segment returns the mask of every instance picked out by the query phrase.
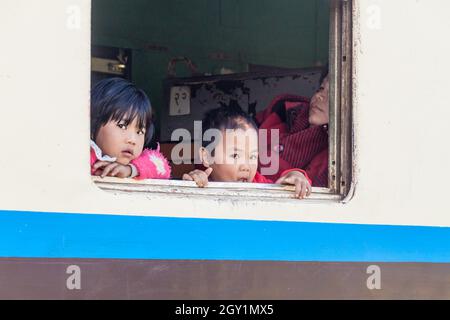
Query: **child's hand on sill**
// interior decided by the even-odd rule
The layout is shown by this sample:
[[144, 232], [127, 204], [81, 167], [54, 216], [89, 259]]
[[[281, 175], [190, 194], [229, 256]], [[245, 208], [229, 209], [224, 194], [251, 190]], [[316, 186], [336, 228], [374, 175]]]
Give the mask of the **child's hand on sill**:
[[130, 165], [123, 165], [116, 162], [98, 161], [93, 165], [93, 175], [97, 176], [101, 176], [103, 178], [107, 176], [122, 178], [127, 178], [131, 177], [132, 173], [132, 169]]
[[208, 178], [211, 173], [214, 170], [211, 168], [209, 168], [204, 171], [196, 169], [188, 173], [183, 175], [182, 179], [188, 181], [195, 181], [198, 187], [205, 187], [208, 183]]
[[279, 178], [275, 183], [277, 184], [294, 185], [295, 187], [295, 194], [296, 198], [303, 199], [311, 194], [311, 186], [308, 180], [301, 172], [297, 171], [292, 171]]

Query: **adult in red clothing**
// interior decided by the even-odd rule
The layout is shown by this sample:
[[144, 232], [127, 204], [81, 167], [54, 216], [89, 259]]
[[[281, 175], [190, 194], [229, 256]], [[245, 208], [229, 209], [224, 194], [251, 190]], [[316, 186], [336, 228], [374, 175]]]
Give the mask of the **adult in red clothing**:
[[[292, 95], [284, 95], [276, 97], [271, 103], [268, 108], [255, 116], [260, 129], [267, 129], [269, 133], [273, 129], [278, 129], [280, 138], [278, 143], [274, 142], [274, 144], [268, 136], [268, 149], [269, 157], [273, 151], [279, 154], [279, 169], [277, 173], [266, 177], [276, 180], [285, 170], [293, 168], [303, 168], [312, 181], [312, 186], [321, 187], [328, 187], [328, 133], [329, 111], [329, 90], [328, 71], [326, 70], [322, 76], [320, 88], [318, 90], [310, 100], [304, 97]], [[260, 167], [269, 166], [261, 164]]]
[[[258, 148], [258, 133], [256, 125], [249, 115], [242, 111], [238, 104], [233, 101], [230, 105], [211, 110], [207, 113], [202, 123], [203, 139], [203, 145], [199, 151], [199, 156], [204, 168], [192, 171], [183, 175], [183, 180], [194, 181], [200, 187], [206, 186], [209, 180], [215, 181], [228, 182], [273, 183], [273, 181], [263, 176], [257, 172], [259, 151]], [[311, 187], [310, 182], [303, 170], [295, 169], [286, 170], [276, 182], [280, 184], [295, 185], [295, 194], [297, 198], [303, 198], [311, 193]], [[209, 141], [205, 141], [205, 137], [210, 134], [214, 135], [215, 140], [211, 145]]]

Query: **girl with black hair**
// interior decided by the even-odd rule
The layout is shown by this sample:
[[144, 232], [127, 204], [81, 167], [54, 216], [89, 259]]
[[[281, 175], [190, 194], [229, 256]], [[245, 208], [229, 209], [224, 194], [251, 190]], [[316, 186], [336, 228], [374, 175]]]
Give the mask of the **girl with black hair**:
[[146, 94], [131, 83], [121, 78], [110, 78], [98, 82], [91, 91], [91, 174], [103, 177], [108, 176], [124, 178], [151, 179], [169, 179], [171, 170], [167, 160], [159, 151], [159, 144], [157, 150], [144, 149], [145, 145], [150, 143], [153, 133], [152, 115], [150, 102]]
[[[208, 130], [216, 130], [214, 145], [212, 149], [206, 145], [205, 139], [203, 139], [203, 146], [198, 150], [200, 159], [203, 166], [202, 170], [198, 169], [190, 172], [183, 175], [183, 180], [194, 181], [200, 187], [207, 186], [208, 180], [224, 182], [274, 183], [273, 181], [266, 178], [257, 171], [259, 154], [258, 143], [258, 129], [252, 118], [243, 111], [235, 101], [231, 101], [230, 105], [222, 105], [221, 107], [211, 110], [206, 114], [202, 124], [203, 138]], [[310, 195], [311, 189], [311, 184], [305, 172], [299, 169], [291, 169], [283, 172], [281, 176], [275, 183], [281, 184], [294, 185], [296, 197], [301, 199]]]

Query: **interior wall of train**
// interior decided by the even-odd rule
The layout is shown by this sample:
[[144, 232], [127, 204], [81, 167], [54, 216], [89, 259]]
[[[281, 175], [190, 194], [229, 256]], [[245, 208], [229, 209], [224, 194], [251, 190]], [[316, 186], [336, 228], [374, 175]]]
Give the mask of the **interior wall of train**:
[[[138, 86], [145, 89], [156, 109], [157, 120], [165, 103], [163, 95], [163, 81], [169, 77], [184, 77], [232, 74], [252, 71], [308, 68], [324, 66], [328, 62], [329, 0], [312, 1], [228, 1], [219, 0], [207, 1], [151, 1], [97, 0], [92, 2], [92, 36], [93, 56], [104, 47], [122, 49], [129, 52], [131, 80]], [[173, 74], [169, 74], [170, 63], [180, 57], [185, 57], [195, 65], [195, 70], [186, 61], [178, 61], [173, 68]]]
[[[287, 93], [300, 95], [310, 98], [318, 88], [321, 70], [328, 63], [329, 47], [329, 1], [245, 1], [196, 1], [188, 2], [99, 0], [92, 3], [92, 56], [93, 60], [91, 85], [104, 78], [118, 76], [124, 77], [145, 90], [152, 103], [156, 128], [156, 138], [172, 167], [172, 179], [180, 179], [183, 174], [195, 169], [194, 163], [178, 165], [171, 158], [171, 151], [176, 143], [172, 138], [173, 132], [179, 128], [188, 129], [193, 137], [194, 122], [202, 119], [205, 112], [217, 106], [219, 102], [229, 103], [230, 99], [236, 99], [246, 112], [255, 113], [264, 110], [276, 96]], [[171, 93], [174, 88], [188, 88], [189, 104], [175, 113], [171, 104]], [[123, 66], [119, 71], [101, 67], [112, 61], [112, 65]]]

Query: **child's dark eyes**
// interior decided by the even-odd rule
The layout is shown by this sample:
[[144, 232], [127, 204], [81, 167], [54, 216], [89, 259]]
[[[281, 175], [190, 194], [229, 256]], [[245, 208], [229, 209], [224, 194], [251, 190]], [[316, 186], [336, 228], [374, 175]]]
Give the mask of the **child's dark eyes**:
[[[240, 158], [240, 155], [237, 153], [233, 153], [235, 154], [230, 155], [231, 158], [236, 159], [236, 160]], [[259, 155], [252, 155], [248, 158], [251, 160], [257, 160], [258, 156]]]
[[[127, 130], [128, 126], [128, 125], [122, 122], [118, 122], [120, 123], [117, 123], [117, 125], [120, 129]], [[141, 130], [140, 128], [137, 132], [138, 135], [145, 135], [146, 130], [143, 127]]]

